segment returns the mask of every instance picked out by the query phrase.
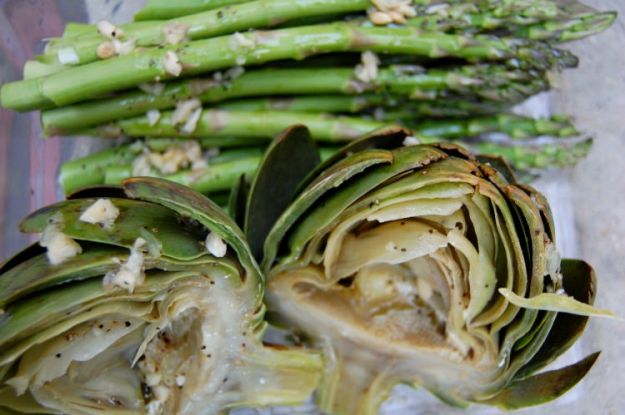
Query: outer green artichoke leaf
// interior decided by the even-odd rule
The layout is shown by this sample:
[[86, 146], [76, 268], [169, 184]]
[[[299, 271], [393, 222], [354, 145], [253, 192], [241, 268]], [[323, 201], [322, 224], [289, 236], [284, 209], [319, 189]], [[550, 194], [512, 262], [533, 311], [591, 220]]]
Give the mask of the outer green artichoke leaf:
[[[322, 361], [318, 354], [298, 349], [279, 349], [262, 345], [264, 328], [263, 280], [242, 233], [230, 217], [207, 198], [182, 186], [158, 179], [129, 179], [124, 185], [125, 199], [118, 193], [103, 192], [120, 212], [113, 222], [102, 227], [77, 221], [81, 214], [100, 197], [97, 190], [81, 192], [89, 198], [65, 201], [36, 212], [24, 221], [24, 229], [34, 232], [45, 230], [50, 218], [61, 234], [81, 240], [82, 252], [57, 265], [51, 265], [46, 254], [30, 250], [27, 255], [16, 256], [0, 275], [0, 300], [3, 305], [0, 324], [0, 410], [33, 413], [99, 414], [219, 413], [232, 407], [299, 403], [307, 399], [318, 382]], [[118, 278], [132, 278], [133, 286], [120, 285]], [[140, 237], [146, 244], [136, 244]]]
[[285, 211], [278, 219], [265, 240], [265, 250], [263, 268], [272, 263], [276, 255], [275, 249], [279, 240], [287, 233], [295, 221], [299, 217], [327, 192], [337, 187], [354, 176], [376, 165], [392, 163], [393, 157], [392, 153], [386, 150], [371, 149], [358, 152], [346, 157], [319, 174], [316, 179], [307, 186], [301, 197], [289, 205]]
[[266, 151], [261, 161], [250, 190], [245, 218], [245, 233], [254, 257], [260, 260], [262, 253], [265, 238], [282, 211], [286, 208], [295, 196], [297, 186], [320, 162], [320, 156], [316, 146], [305, 126], [300, 125], [290, 127], [275, 138]]
[[70, 237], [80, 240], [105, 243], [130, 248], [136, 240], [138, 230], [142, 228], [149, 232], [154, 234], [158, 233], [162, 246], [163, 253], [168, 256], [181, 259], [191, 259], [196, 258], [204, 253], [205, 249], [201, 243], [202, 237], [201, 230], [180, 223], [179, 218], [169, 209], [162, 206], [124, 199], [111, 199], [114, 205], [120, 210], [120, 214], [113, 225], [108, 229], [95, 224], [80, 221], [79, 216], [98, 199], [78, 199], [58, 203], [43, 208], [33, 213], [22, 221], [20, 228], [23, 232], [32, 233], [41, 233], [53, 218], [61, 216], [64, 227], [63, 232]]
[[[588, 321], [588, 317], [564, 313], [559, 313], [547, 338], [539, 351], [532, 359], [515, 377], [522, 378], [527, 375], [541, 369], [553, 361], [572, 346], [582, 334]], [[564, 259], [561, 263], [561, 269], [563, 281], [563, 287], [566, 292], [578, 301], [588, 304], [594, 304], [596, 289], [596, 277], [593, 268], [583, 261], [568, 259]]]
[[[446, 403], [464, 407], [472, 402], [515, 407], [515, 394], [526, 389], [531, 394], [527, 404], [541, 403], [557, 397], [584, 376], [570, 376], [573, 368], [532, 378], [540, 388], [530, 391], [531, 384], [521, 382], [569, 346], [583, 330], [582, 320], [560, 318], [558, 300], [570, 291], [579, 302], [592, 303], [588, 287], [589, 276], [580, 276], [579, 286], [563, 283], [573, 273], [566, 261], [561, 268], [553, 237], [553, 223], [546, 200], [533, 189], [517, 185], [504, 163], [492, 159], [485, 165], [459, 147], [450, 144], [403, 146], [407, 132], [396, 131], [376, 149], [376, 137], [368, 137], [339, 152], [317, 175], [318, 179], [301, 186], [299, 194], [278, 220], [266, 240], [264, 269], [268, 270], [267, 300], [271, 316], [325, 351], [329, 362], [317, 396], [322, 411], [334, 414], [375, 414], [393, 386], [402, 382], [427, 389]], [[525, 299], [545, 295], [554, 305], [548, 312], [520, 306], [499, 293], [503, 291]], [[577, 367], [584, 374], [590, 366], [585, 361]], [[562, 389], [554, 386], [557, 379], [566, 380]]]
[[486, 165], [490, 165], [495, 170], [501, 174], [509, 182], [516, 182], [514, 171], [512, 167], [505, 158], [499, 156], [487, 155], [477, 155], [477, 160]]
[[114, 258], [126, 259], [128, 251], [117, 247], [102, 246], [93, 248], [81, 255], [71, 258], [64, 263], [56, 266], [50, 266], [49, 262], [45, 255], [39, 255], [23, 262], [5, 272], [0, 280], [0, 308], [12, 301], [36, 289], [41, 289], [68, 281], [74, 281], [78, 279], [85, 279], [102, 275], [119, 267]]
[[348, 156], [355, 153], [370, 149], [375, 149], [379, 150], [384, 149], [390, 150], [401, 146], [404, 139], [409, 135], [409, 131], [402, 127], [395, 125], [389, 125], [376, 130], [356, 140], [352, 141], [334, 153], [315, 168], [310, 174], [300, 185], [300, 192], [320, 175], [326, 170]]
[[589, 371], [599, 356], [601, 352], [595, 352], [579, 362], [563, 368], [538, 374], [513, 383], [507, 387], [494, 397], [488, 400], [483, 402], [488, 404], [497, 406], [507, 410], [512, 410], [530, 406], [540, 405], [553, 400], [561, 396], [577, 384]]

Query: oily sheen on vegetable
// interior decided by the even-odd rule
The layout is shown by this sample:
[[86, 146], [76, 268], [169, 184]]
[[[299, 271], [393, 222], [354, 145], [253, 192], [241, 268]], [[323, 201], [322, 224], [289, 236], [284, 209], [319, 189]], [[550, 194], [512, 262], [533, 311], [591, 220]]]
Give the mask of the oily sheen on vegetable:
[[[584, 330], [588, 315], [600, 313], [592, 308], [596, 283], [592, 268], [582, 261], [559, 258], [552, 218], [546, 199], [533, 188], [516, 183], [507, 165], [501, 159], [475, 158], [460, 147], [448, 144], [414, 145], [408, 131], [396, 127], [381, 130], [352, 143], [312, 172], [297, 186], [263, 196], [270, 187], [262, 183], [280, 170], [298, 172], [287, 167], [295, 152], [279, 150], [295, 139], [306, 143], [306, 129], [296, 127], [269, 150], [251, 190], [246, 229], [253, 253], [263, 257], [263, 267], [267, 275], [267, 302], [275, 323], [302, 335], [325, 352], [328, 362], [316, 396], [321, 410], [333, 414], [375, 414], [395, 384], [403, 383], [426, 389], [448, 404], [465, 407], [474, 402], [511, 409], [547, 402], [563, 394], [587, 373], [599, 353], [563, 369], [535, 374], [571, 346]], [[265, 233], [258, 229], [258, 211], [276, 223]], [[290, 194], [293, 200], [280, 212], [275, 194]]]
[[76, 194], [74, 198], [44, 208], [28, 216], [21, 224], [22, 231], [42, 233], [41, 240], [47, 251], [34, 244], [4, 264], [0, 271], [0, 406], [1, 413], [100, 414], [173, 414], [220, 413], [230, 407], [296, 404], [306, 401], [316, 385], [322, 364], [319, 355], [301, 350], [266, 346], [261, 343], [264, 330], [263, 279], [240, 230], [229, 217], [207, 198], [185, 187], [159, 179], [134, 178], [117, 188], [95, 188]]

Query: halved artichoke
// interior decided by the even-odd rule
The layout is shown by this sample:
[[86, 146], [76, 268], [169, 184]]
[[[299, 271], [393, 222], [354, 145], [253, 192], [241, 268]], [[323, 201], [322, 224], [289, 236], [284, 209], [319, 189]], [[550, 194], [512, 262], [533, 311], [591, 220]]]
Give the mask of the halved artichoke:
[[230, 407], [301, 403], [307, 399], [317, 384], [322, 364], [320, 355], [303, 350], [271, 347], [262, 344], [264, 330], [263, 279], [240, 230], [225, 213], [205, 197], [185, 187], [158, 179], [139, 178], [127, 180], [122, 188], [93, 189], [29, 215], [20, 225], [24, 232], [43, 233], [42, 240], [48, 251], [34, 245], [4, 264], [0, 270], [0, 398], [0, 412], [91, 414], [169, 414], [220, 413]]
[[[556, 249], [553, 220], [545, 198], [533, 188], [516, 183], [506, 163], [498, 159], [477, 159], [455, 145], [406, 145], [409, 131], [391, 127], [354, 142], [307, 177], [284, 212], [276, 220], [266, 239], [248, 232], [252, 249], [264, 242], [263, 268], [267, 273], [267, 303], [275, 321], [299, 333], [326, 352], [329, 362], [316, 397], [322, 411], [333, 414], [375, 414], [395, 384], [404, 383], [427, 389], [448, 404], [463, 406], [476, 402], [510, 409], [547, 402], [561, 395], [580, 380], [596, 360], [598, 353], [560, 370], [533, 375], [570, 347], [584, 330], [595, 294], [595, 278], [591, 267], [578, 260], [561, 260]], [[262, 197], [263, 191], [252, 186], [251, 201], [269, 208], [276, 201]], [[259, 176], [269, 176], [279, 151], [262, 163]], [[284, 161], [296, 156], [286, 151]], [[295, 134], [301, 142], [304, 131]]]

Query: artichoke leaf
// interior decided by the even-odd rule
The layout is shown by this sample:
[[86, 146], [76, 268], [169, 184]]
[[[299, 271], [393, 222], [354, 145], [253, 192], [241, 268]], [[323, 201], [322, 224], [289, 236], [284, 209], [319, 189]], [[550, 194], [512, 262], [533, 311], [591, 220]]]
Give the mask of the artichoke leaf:
[[23, 232], [34, 233], [41, 233], [52, 219], [60, 215], [63, 219], [61, 224], [63, 233], [72, 238], [82, 241], [105, 243], [123, 247], [130, 249], [138, 237], [137, 230], [145, 228], [157, 236], [162, 245], [162, 253], [168, 256], [181, 259], [195, 259], [206, 251], [200, 242], [203, 236], [198, 231], [181, 223], [180, 217], [165, 207], [150, 203], [125, 199], [111, 199], [112, 203], [120, 210], [119, 215], [111, 227], [107, 229], [95, 224], [80, 221], [79, 216], [98, 199], [75, 199], [61, 202], [41, 209], [31, 214], [20, 223], [20, 228]]
[[494, 397], [484, 401], [484, 403], [497, 406], [506, 410], [512, 410], [545, 403], [555, 399], [563, 394], [573, 387], [584, 377], [594, 364], [601, 353], [597, 352], [588, 356], [584, 359], [576, 363], [566, 367], [532, 376], [519, 381], [514, 382]]
[[316, 145], [312, 139], [308, 130], [305, 126], [299, 125], [290, 127], [275, 138], [266, 151], [261, 161], [251, 186], [246, 209], [244, 230], [251, 250], [256, 259], [261, 259], [265, 238], [283, 210], [287, 207], [295, 196], [297, 187], [300, 183], [321, 161]]
[[533, 310], [541, 310], [572, 314], [580, 316], [595, 317], [603, 317], [621, 320], [623, 319], [608, 310], [600, 309], [570, 297], [564, 293], [560, 294], [552, 293], [544, 293], [528, 298], [521, 297], [517, 295], [509, 290], [501, 287], [498, 292], [515, 305], [522, 308]]

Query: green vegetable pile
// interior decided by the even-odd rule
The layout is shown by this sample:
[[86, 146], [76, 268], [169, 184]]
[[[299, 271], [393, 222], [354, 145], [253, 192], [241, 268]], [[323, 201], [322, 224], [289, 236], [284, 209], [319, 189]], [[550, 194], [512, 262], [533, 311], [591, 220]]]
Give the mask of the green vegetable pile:
[[[149, 1], [133, 22], [117, 26], [104, 20], [96, 25], [70, 24], [61, 38], [50, 39], [43, 54], [24, 66], [24, 80], [2, 86], [1, 106], [20, 111], [40, 110], [45, 134], [120, 136], [139, 140], [135, 148], [122, 147], [113, 154], [109, 151], [63, 166], [60, 183], [67, 194], [89, 184], [119, 184], [123, 178], [139, 175], [159, 176], [189, 185], [220, 200], [233, 182], [230, 178], [254, 172], [258, 157], [249, 155], [264, 149], [271, 138], [291, 124], [304, 123], [329, 154], [345, 142], [382, 127], [396, 123], [411, 129], [418, 142], [456, 141], [479, 153], [505, 156], [517, 171], [530, 175], [542, 169], [571, 166], [588, 153], [592, 139], [584, 139], [565, 116], [536, 120], [511, 113], [512, 107], [551, 87], [556, 73], [577, 66], [577, 58], [559, 45], [601, 32], [612, 24], [616, 13], [596, 11], [574, 0], [230, 0], [185, 0], [173, 2]], [[180, 155], [180, 143], [167, 144], [160, 138], [193, 140], [206, 163], [196, 163]], [[216, 174], [220, 177], [219, 185], [206, 185]], [[212, 174], [205, 164], [228, 172]], [[164, 159], [179, 161], [163, 168]], [[229, 151], [242, 145], [250, 151]], [[212, 159], [219, 150], [225, 157]]]

